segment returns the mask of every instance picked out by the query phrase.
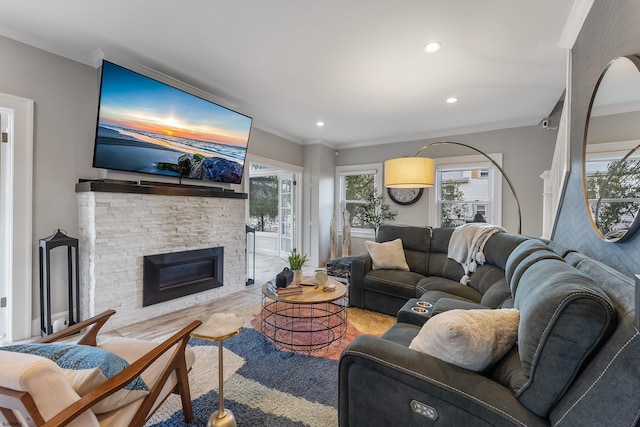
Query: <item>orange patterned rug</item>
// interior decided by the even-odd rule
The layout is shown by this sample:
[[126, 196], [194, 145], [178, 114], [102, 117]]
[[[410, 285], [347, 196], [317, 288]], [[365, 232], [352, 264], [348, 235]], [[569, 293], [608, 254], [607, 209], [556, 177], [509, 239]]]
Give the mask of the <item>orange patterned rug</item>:
[[[300, 351], [304, 354], [337, 360], [344, 349], [350, 342], [358, 336], [364, 334], [379, 336], [386, 332], [396, 321], [395, 317], [356, 308], [348, 307], [347, 312], [346, 330], [343, 337], [323, 348], [310, 351]], [[263, 331], [262, 318], [262, 313], [254, 316], [250, 323], [253, 328], [257, 331]], [[274, 334], [273, 329], [268, 326], [264, 326], [265, 335], [268, 337]], [[293, 351], [285, 346], [281, 346], [275, 345], [282, 351]], [[321, 340], [325, 338], [318, 334]]]

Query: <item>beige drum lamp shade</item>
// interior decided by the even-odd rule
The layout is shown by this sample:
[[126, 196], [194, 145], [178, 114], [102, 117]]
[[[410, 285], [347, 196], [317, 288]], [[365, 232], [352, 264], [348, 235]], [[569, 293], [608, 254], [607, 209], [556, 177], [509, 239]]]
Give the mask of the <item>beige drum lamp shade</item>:
[[433, 159], [426, 157], [402, 157], [385, 161], [384, 166], [384, 185], [388, 188], [420, 188], [433, 187], [435, 180], [435, 169]]

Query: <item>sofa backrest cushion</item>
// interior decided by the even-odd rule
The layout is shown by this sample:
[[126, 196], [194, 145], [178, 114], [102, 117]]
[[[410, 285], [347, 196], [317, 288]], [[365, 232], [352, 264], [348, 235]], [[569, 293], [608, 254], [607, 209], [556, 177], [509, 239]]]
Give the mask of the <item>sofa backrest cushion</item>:
[[[488, 264], [478, 266], [477, 271], [471, 274], [469, 285], [481, 293], [482, 297], [481, 303], [485, 306], [491, 308], [496, 308], [505, 300], [510, 297], [510, 293], [504, 277], [504, 271], [498, 267]], [[488, 296], [487, 293], [489, 290], [493, 291]]]
[[429, 252], [431, 244], [431, 227], [425, 227], [390, 224], [382, 224], [378, 230], [376, 241], [380, 243], [385, 242], [401, 239], [406, 261], [411, 271], [425, 275], [427, 272], [427, 267], [429, 260]]
[[543, 259], [531, 265], [523, 274], [514, 297], [514, 305], [520, 312], [520, 321], [518, 335], [518, 355], [520, 364], [507, 360], [496, 373], [496, 380], [512, 388], [520, 402], [534, 413], [545, 417], [570, 386], [584, 363], [609, 335], [615, 327], [617, 319], [612, 303], [607, 296], [590, 278], [563, 261], [556, 259]]
[[523, 242], [531, 239], [525, 236], [509, 233], [496, 233], [489, 238], [485, 244], [483, 253], [484, 253], [486, 259], [486, 263], [498, 267], [504, 271], [506, 268], [507, 261], [513, 251]]
[[486, 307], [493, 308], [513, 308], [511, 307], [503, 307], [506, 302], [511, 299], [511, 295], [509, 287], [503, 274], [501, 278], [495, 282], [487, 290], [483, 292], [483, 296], [481, 300], [481, 304]]
[[434, 276], [443, 277], [458, 282], [463, 277], [465, 273], [462, 265], [452, 259], [448, 258], [448, 253], [449, 241], [455, 228], [433, 228], [431, 235], [431, 244], [427, 276]]
[[[491, 288], [493, 292], [481, 303], [487, 307], [496, 308], [510, 296], [508, 288], [504, 281], [504, 270], [509, 256], [514, 249], [524, 241], [529, 240], [529, 237], [508, 233], [496, 233], [487, 240], [483, 251], [486, 260], [484, 264], [478, 266], [476, 271], [470, 274], [469, 286], [483, 294]], [[454, 228], [434, 228], [432, 232], [431, 245], [431, 253], [429, 259], [428, 275], [443, 277], [457, 282], [464, 276], [464, 269], [459, 263], [448, 257], [449, 244]]]
[[514, 270], [509, 283], [512, 297], [516, 295], [519, 284], [525, 272], [534, 264], [542, 260], [554, 260], [562, 262], [564, 261], [557, 255], [551, 251], [547, 250], [540, 250], [532, 253], [525, 258], [518, 264]]
[[505, 277], [510, 288], [512, 296], [515, 295], [518, 285], [523, 274], [530, 266], [543, 259], [550, 259], [563, 260], [560, 256], [554, 253], [546, 244], [539, 240], [535, 239], [530, 239], [521, 243], [512, 251], [507, 260], [505, 268]]
[[470, 285], [479, 291], [483, 294], [482, 303], [485, 307], [497, 308], [507, 299], [511, 296], [505, 277], [505, 266], [510, 254], [519, 244], [528, 239], [527, 237], [508, 233], [496, 233], [489, 238], [485, 244], [483, 252], [486, 260], [484, 264], [478, 265], [477, 270], [470, 275]]
[[564, 258], [565, 257], [570, 253], [575, 252], [577, 252], [573, 249], [569, 248], [558, 242], [551, 240], [553, 241], [548, 241], [547, 244], [551, 250], [552, 250], [560, 256]]

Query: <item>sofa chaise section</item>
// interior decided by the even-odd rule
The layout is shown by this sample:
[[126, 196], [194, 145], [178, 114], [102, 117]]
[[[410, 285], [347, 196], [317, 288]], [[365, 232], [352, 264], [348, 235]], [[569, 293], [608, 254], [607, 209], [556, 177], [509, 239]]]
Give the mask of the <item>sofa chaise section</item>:
[[[628, 281], [604, 269], [599, 277], [592, 272], [598, 269], [583, 259], [570, 263], [551, 251], [542, 250], [544, 257], [534, 250], [527, 254], [526, 246], [510, 261], [518, 265], [531, 256], [538, 258], [526, 265], [522, 272], [510, 275], [511, 280], [518, 280], [517, 286], [509, 286], [513, 291], [513, 305], [520, 313], [517, 345], [494, 365], [481, 372], [469, 371], [408, 347], [421, 328], [416, 325], [399, 322], [381, 337], [362, 336], [355, 339], [343, 352], [340, 362], [339, 420], [341, 426], [390, 425], [437, 425], [448, 426], [507, 425], [512, 426], [585, 425], [585, 420], [592, 425], [635, 425], [640, 408], [640, 397], [636, 389], [640, 375], [638, 359], [638, 331], [633, 328], [632, 292]], [[618, 387], [624, 394], [615, 393]]]

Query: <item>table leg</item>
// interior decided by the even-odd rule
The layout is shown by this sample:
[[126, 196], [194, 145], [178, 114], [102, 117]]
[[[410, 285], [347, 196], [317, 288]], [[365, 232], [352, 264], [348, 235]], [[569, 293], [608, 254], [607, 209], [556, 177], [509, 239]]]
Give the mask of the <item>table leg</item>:
[[218, 340], [219, 356], [219, 409], [212, 414], [209, 420], [208, 427], [236, 427], [236, 419], [232, 412], [224, 409], [223, 384], [223, 340]]

